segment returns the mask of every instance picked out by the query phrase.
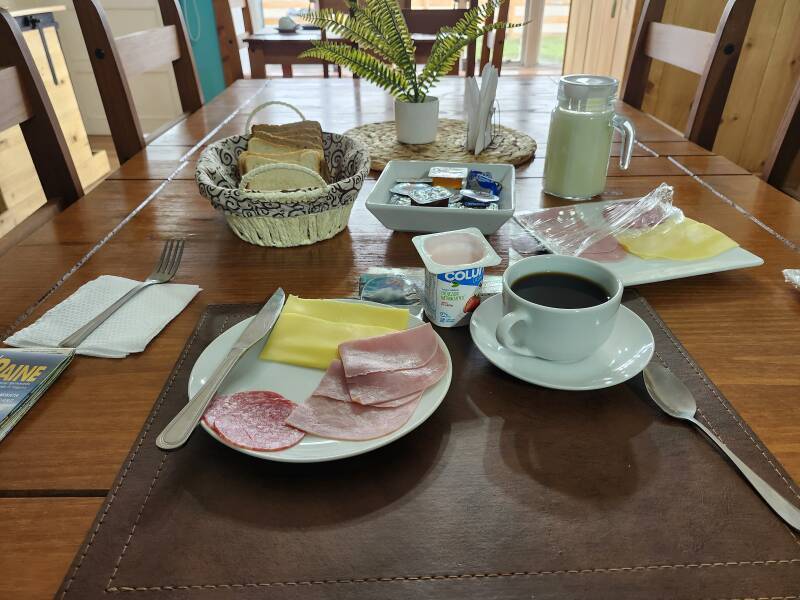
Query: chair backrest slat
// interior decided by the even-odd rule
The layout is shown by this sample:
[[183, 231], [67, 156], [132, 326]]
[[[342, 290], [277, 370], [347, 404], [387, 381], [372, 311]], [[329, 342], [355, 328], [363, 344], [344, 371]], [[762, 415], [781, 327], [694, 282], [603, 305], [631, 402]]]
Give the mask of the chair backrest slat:
[[707, 149], [712, 149], [724, 108], [747, 31], [755, 0], [728, 0], [716, 30], [715, 34], [661, 23], [665, 6], [665, 0], [645, 0], [638, 26], [630, 49], [622, 94], [623, 101], [637, 108], [642, 107], [648, 84], [648, 77], [652, 59], [656, 59], [701, 75], [684, 133], [688, 139]]
[[712, 33], [659, 22], [654, 22], [650, 24], [644, 51], [647, 56], [700, 75], [703, 73], [712, 51], [715, 37]]
[[466, 9], [404, 9], [403, 13], [410, 32], [413, 34], [436, 34], [440, 28], [453, 25], [467, 12]]
[[164, 26], [115, 38], [113, 35], [100, 0], [74, 0], [75, 11], [79, 21], [120, 163], [125, 162], [147, 145], [128, 83], [129, 76], [152, 70], [171, 63], [184, 113], [192, 113], [203, 105], [203, 97], [188, 36], [178, 0], [157, 0]]
[[180, 49], [176, 29], [173, 25], [166, 27], [160, 27], [133, 33], [115, 38], [120, 59], [124, 67], [125, 75], [129, 77], [167, 65], [180, 58]]
[[23, 90], [22, 83], [18, 69], [14, 65], [0, 69], [0, 89], [4, 90], [0, 98], [0, 132], [28, 120], [33, 116], [32, 108]]
[[[404, 9], [402, 11], [409, 30], [413, 34], [435, 34], [443, 27], [452, 26], [467, 13], [467, 9]], [[472, 42], [467, 47], [466, 71], [465, 75], [469, 77], [473, 75], [477, 51], [477, 42]], [[470, 7], [477, 5], [475, 0], [470, 0]], [[457, 63], [452, 74], [457, 74], [458, 65]]]

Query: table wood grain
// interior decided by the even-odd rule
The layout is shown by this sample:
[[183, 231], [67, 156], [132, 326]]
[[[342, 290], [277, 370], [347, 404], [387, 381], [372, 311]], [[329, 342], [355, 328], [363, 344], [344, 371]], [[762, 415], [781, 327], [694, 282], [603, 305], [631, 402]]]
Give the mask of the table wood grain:
[[[297, 104], [309, 118], [319, 118], [325, 128], [340, 132], [360, 123], [391, 118], [391, 101], [368, 84], [347, 79], [238, 82], [203, 109], [162, 136], [82, 200], [50, 222], [0, 260], [0, 276], [15, 283], [0, 298], [0, 326], [31, 322], [87, 282], [105, 273], [142, 279], [169, 237], [186, 237], [186, 252], [176, 281], [199, 284], [204, 290], [142, 353], [122, 360], [79, 357], [0, 446], [0, 510], [17, 516], [5, 519], [0, 551], [8, 562], [16, 553], [34, 557], [22, 563], [0, 563], [2, 573], [14, 571], [0, 586], [0, 596], [12, 589], [23, 599], [52, 594], [120, 466], [203, 308], [210, 303], [262, 302], [279, 284], [292, 293], [309, 296], [350, 296], [356, 291], [358, 275], [371, 266], [420, 266], [408, 234], [386, 231], [364, 207], [363, 199], [375, 182], [368, 179], [353, 212], [348, 229], [334, 238], [308, 247], [281, 249], [254, 247], [238, 239], [199, 193], [190, 175], [199, 152], [211, 141], [242, 131], [247, 112], [265, 100], [282, 98]], [[800, 297], [781, 277], [782, 268], [800, 268], [800, 257], [793, 243], [800, 231], [799, 204], [750, 175], [738, 174], [725, 162], [681, 139], [646, 115], [626, 108], [644, 137], [628, 172], [612, 168], [603, 199], [640, 196], [664, 181], [675, 187], [675, 202], [691, 217], [711, 224], [766, 260], [762, 267], [637, 287], [795, 479], [800, 475], [800, 406], [796, 404], [800, 383], [796, 356], [800, 341]], [[500, 100], [504, 124], [525, 129], [544, 142], [555, 88], [553, 78], [505, 78], [500, 78]], [[516, 189], [520, 210], [563, 203], [542, 193], [541, 156], [547, 152], [544, 143], [536, 160], [520, 172]], [[446, 79], [437, 93], [443, 98], [443, 116], [458, 116], [464, 81]], [[489, 239], [502, 255], [523, 233], [511, 222]], [[292, 113], [270, 106], [260, 120], [292, 120]]]

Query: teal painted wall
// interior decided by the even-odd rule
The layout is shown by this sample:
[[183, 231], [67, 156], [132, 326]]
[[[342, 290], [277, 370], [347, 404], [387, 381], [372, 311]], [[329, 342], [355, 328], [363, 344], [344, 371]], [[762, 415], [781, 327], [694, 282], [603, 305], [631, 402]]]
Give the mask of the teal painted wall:
[[225, 85], [219, 48], [216, 29], [216, 24], [212, 0], [180, 0], [189, 34], [205, 100], [207, 103], [225, 89]]

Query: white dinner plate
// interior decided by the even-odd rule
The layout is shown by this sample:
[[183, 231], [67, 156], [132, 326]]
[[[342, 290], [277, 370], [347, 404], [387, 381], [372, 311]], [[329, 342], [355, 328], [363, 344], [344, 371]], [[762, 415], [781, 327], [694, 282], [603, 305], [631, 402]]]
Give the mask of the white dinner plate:
[[[763, 265], [764, 259], [738, 246], [713, 257], [699, 260], [643, 259], [629, 253], [621, 260], [600, 263], [617, 275], [625, 286], [637, 285], [744, 268], [748, 268]], [[605, 223], [602, 213], [603, 207], [620, 201], [609, 201], [582, 203], [570, 205], [586, 223], [592, 225]], [[545, 240], [540, 240], [549, 251], [557, 253], [555, 248]]]
[[[447, 373], [437, 383], [425, 391], [419, 404], [409, 420], [403, 427], [383, 437], [365, 441], [350, 441], [336, 440], [307, 435], [295, 446], [279, 451], [255, 451], [235, 446], [224, 441], [209, 427], [201, 421], [202, 426], [206, 432], [218, 441], [242, 453], [267, 460], [283, 462], [321, 462], [340, 459], [364, 453], [384, 446], [414, 430], [432, 414], [444, 399], [452, 378], [452, 362], [446, 345], [437, 334], [437, 339], [447, 358]], [[218, 393], [225, 394], [251, 390], [267, 390], [276, 392], [297, 403], [303, 403], [317, 386], [325, 373], [321, 370], [261, 360], [259, 356], [264, 344], [259, 342], [245, 354], [225, 380]], [[250, 317], [230, 328], [210, 343], [197, 360], [191, 371], [188, 387], [189, 398], [194, 396], [226, 355], [252, 318]], [[420, 326], [424, 321], [409, 314], [409, 327]]]
[[555, 389], [580, 391], [600, 389], [623, 383], [641, 372], [649, 362], [654, 352], [654, 339], [648, 326], [634, 313], [625, 307], [621, 307], [611, 336], [596, 352], [584, 360], [573, 363], [561, 363], [516, 354], [498, 342], [495, 333], [497, 324], [502, 316], [502, 295], [498, 294], [479, 304], [471, 319], [470, 326], [471, 336], [477, 347], [491, 363], [511, 375], [527, 382]]

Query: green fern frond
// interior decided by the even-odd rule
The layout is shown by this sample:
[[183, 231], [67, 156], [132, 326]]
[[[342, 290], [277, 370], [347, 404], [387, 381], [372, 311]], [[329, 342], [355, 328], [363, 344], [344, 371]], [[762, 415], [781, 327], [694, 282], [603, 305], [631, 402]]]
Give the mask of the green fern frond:
[[409, 83], [401, 72], [392, 66], [388, 65], [372, 55], [346, 44], [326, 41], [313, 42], [313, 47], [299, 55], [303, 58], [313, 58], [330, 62], [346, 67], [359, 76], [390, 92], [393, 96], [405, 101], [411, 101], [408, 95]]
[[356, 74], [387, 90], [398, 99], [410, 102], [423, 102], [430, 89], [442, 74], [449, 72], [459, 59], [463, 49], [481, 36], [493, 30], [523, 26], [524, 24], [491, 23], [487, 26], [485, 22], [505, 0], [490, 0], [467, 11], [453, 26], [441, 28], [437, 34], [426, 65], [418, 75], [416, 63], [416, 48], [397, 0], [347, 0], [350, 14], [329, 9], [304, 13], [302, 17], [310, 23], [350, 41], [357, 46], [327, 41], [314, 43], [312, 48], [299, 56], [329, 61], [349, 68]]
[[404, 50], [399, 55], [395, 64], [405, 73], [406, 78], [413, 87], [412, 101], [423, 101], [419, 96], [416, 75], [416, 62], [415, 58], [416, 48], [400, 8], [396, 0], [368, 0], [365, 8], [361, 10], [362, 14], [382, 33], [391, 47]]
[[357, 44], [361, 48], [371, 51], [390, 63], [395, 63], [402, 54], [403, 49], [399, 47], [391, 47], [383, 37], [377, 32], [362, 18], [358, 14], [352, 15], [331, 9], [324, 9], [316, 12], [309, 11], [304, 13], [300, 16], [311, 24], [319, 27], [342, 37]]

